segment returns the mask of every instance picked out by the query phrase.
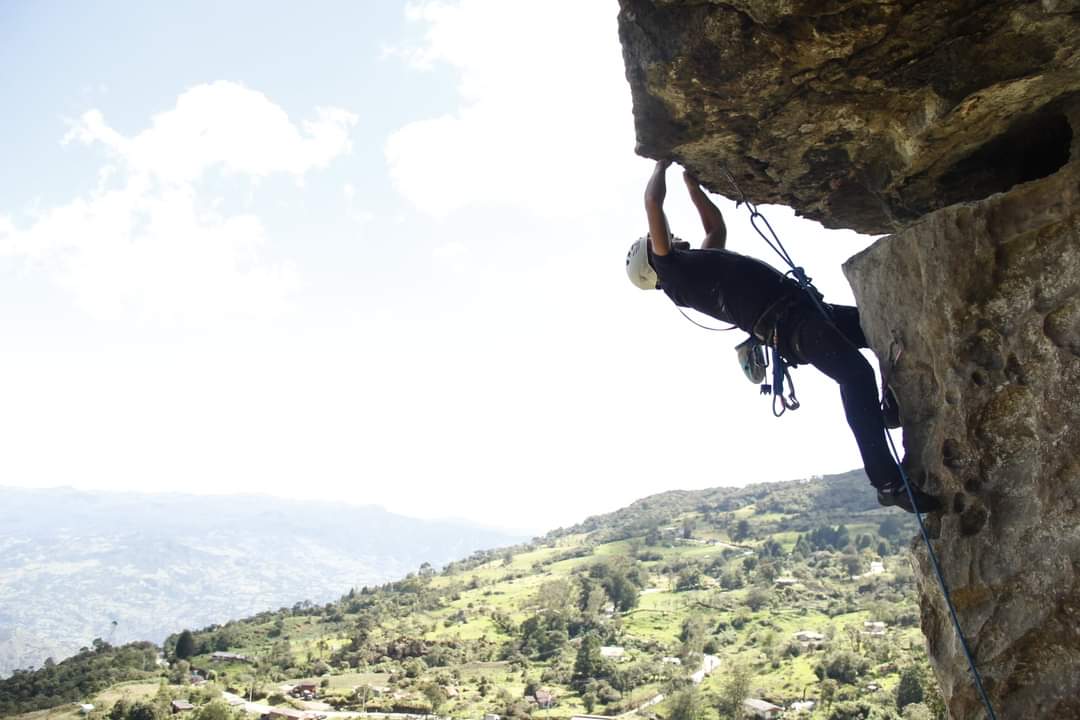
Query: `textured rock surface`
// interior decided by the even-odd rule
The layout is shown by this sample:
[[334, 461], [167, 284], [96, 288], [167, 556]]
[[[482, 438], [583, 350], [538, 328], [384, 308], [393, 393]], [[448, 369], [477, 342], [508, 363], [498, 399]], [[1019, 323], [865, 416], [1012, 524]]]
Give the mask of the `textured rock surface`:
[[[946, 497], [952, 512], [930, 520], [936, 547], [963, 626], [1001, 718], [1080, 718], [1080, 375], [1080, 161], [1049, 178], [1018, 186], [1008, 193], [934, 212], [904, 231], [880, 241], [845, 265], [861, 308], [863, 323], [874, 347], [886, 348], [898, 340], [905, 349], [892, 377], [904, 412], [905, 463], [915, 478]], [[923, 612], [922, 625], [943, 691], [956, 719], [983, 716], [924, 547], [916, 543]]]
[[[963, 625], [1000, 718], [1080, 718], [1080, 91], [1080, 0], [1044, 0], [1040, 2], [807, 0], [621, 0], [620, 29], [641, 154], [678, 159], [718, 192], [733, 196], [723, 174], [725, 165], [754, 202], [780, 202], [833, 227], [895, 233], [847, 263], [869, 339], [881, 358], [896, 340], [905, 348], [893, 380], [904, 411], [905, 462], [916, 481], [945, 496], [951, 511], [929, 523]], [[954, 718], [984, 717], [924, 550], [916, 543], [924, 628], [933, 664]]]
[[780, 202], [824, 223], [877, 234], [897, 230], [934, 209], [982, 197], [1047, 174], [1065, 163], [1071, 134], [1061, 108], [1080, 88], [1080, 0], [1005, 1], [967, 0], [875, 1], [857, 0], [621, 0], [620, 31], [633, 98], [639, 153], [652, 157], [672, 157], [694, 170], [710, 189], [733, 196], [719, 168], [725, 164], [754, 202]]

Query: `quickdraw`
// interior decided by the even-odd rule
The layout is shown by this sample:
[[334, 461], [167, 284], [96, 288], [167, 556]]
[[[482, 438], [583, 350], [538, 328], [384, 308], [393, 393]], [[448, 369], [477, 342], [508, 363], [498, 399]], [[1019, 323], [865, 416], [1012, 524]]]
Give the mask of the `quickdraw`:
[[[775, 332], [772, 344], [768, 347], [768, 351], [771, 356], [771, 363], [767, 359], [764, 365], [772, 367], [771, 383], [764, 383], [760, 385], [760, 395], [772, 395], [772, 414], [779, 419], [787, 410], [796, 411], [801, 405], [796, 396], [794, 383], [789, 370], [790, 366], [783, 358], [779, 352]], [[788, 397], [784, 397], [784, 387], [785, 379], [789, 388]]]

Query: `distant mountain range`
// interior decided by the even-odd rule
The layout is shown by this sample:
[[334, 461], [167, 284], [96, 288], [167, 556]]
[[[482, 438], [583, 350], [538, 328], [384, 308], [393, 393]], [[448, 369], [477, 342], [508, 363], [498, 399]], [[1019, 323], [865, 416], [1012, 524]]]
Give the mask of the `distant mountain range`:
[[324, 603], [337, 598], [347, 589], [397, 579], [426, 562], [437, 567], [478, 550], [514, 544], [527, 538], [457, 522], [419, 520], [393, 514], [377, 507], [252, 496], [206, 496], [84, 492], [66, 488], [41, 490], [0, 488], [5, 513], [0, 526], [0, 678], [16, 669], [41, 665], [48, 656], [60, 661], [99, 637], [115, 644], [140, 639], [158, 642], [182, 628], [196, 628], [304, 601]]

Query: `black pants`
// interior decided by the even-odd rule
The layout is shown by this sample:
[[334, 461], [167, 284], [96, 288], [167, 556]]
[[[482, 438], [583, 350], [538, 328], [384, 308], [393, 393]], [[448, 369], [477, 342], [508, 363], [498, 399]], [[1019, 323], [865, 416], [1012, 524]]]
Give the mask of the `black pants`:
[[810, 301], [800, 303], [790, 310], [777, 326], [781, 352], [786, 357], [810, 364], [838, 383], [846, 417], [859, 449], [867, 475], [874, 486], [879, 488], [893, 486], [901, 482], [899, 471], [888, 448], [874, 371], [858, 349], [869, 346], [859, 323], [858, 309], [850, 306], [828, 305], [832, 315], [831, 324]]

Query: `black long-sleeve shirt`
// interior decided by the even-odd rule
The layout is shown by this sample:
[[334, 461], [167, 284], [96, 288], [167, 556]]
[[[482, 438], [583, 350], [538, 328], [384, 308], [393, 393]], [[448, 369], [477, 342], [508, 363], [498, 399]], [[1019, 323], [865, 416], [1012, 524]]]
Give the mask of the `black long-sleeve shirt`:
[[798, 284], [762, 261], [726, 250], [716, 249], [681, 249], [673, 247], [667, 255], [659, 256], [650, 253], [649, 259], [659, 278], [660, 287], [676, 305], [692, 308], [724, 322], [732, 323], [749, 332], [767, 308], [786, 294], [799, 290]]

